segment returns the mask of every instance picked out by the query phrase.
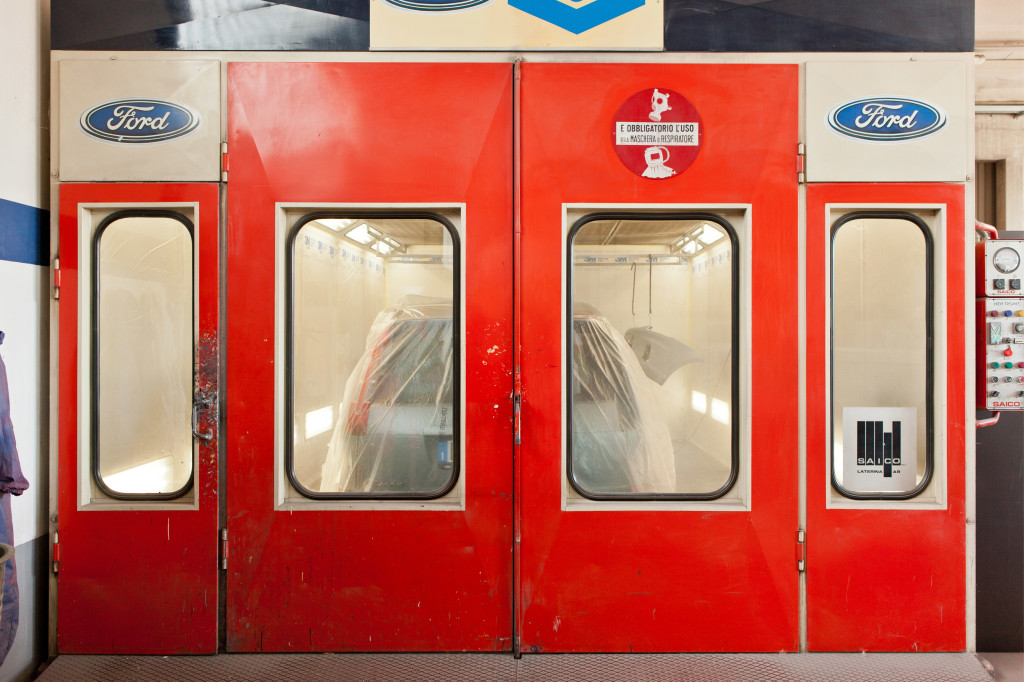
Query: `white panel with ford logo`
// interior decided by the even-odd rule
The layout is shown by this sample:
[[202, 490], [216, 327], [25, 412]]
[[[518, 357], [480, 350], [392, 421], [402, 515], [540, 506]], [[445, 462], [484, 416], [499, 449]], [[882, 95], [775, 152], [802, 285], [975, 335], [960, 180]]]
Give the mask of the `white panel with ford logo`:
[[218, 181], [220, 174], [220, 63], [216, 61], [171, 60], [147, 61], [107, 60], [62, 60], [59, 65], [59, 155], [57, 167], [61, 181]]
[[806, 174], [810, 182], [876, 182], [909, 181], [964, 182], [968, 174], [968, 118], [969, 86], [964, 62], [920, 62], [909, 57], [906, 62], [809, 62], [806, 67]]

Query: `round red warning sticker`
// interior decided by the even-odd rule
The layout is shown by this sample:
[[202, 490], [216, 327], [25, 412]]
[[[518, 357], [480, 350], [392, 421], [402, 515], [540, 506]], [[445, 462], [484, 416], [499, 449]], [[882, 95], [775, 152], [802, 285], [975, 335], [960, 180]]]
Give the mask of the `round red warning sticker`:
[[699, 114], [691, 102], [677, 92], [664, 88], [653, 88], [637, 92], [622, 104], [615, 115], [613, 137], [616, 152], [623, 164], [637, 175], [653, 179], [665, 179], [678, 175], [691, 165], [699, 153], [703, 140], [703, 127]]

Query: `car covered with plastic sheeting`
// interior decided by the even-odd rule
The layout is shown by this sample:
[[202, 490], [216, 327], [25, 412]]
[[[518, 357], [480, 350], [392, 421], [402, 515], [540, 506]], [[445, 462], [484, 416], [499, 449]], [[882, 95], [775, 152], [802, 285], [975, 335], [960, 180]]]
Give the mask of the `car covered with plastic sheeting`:
[[392, 496], [438, 497], [453, 486], [457, 470], [455, 440], [457, 417], [453, 405], [455, 376], [452, 301], [408, 296], [402, 303], [379, 312], [369, 332], [365, 350], [345, 385], [343, 415], [335, 426], [323, 468], [321, 491]]
[[573, 311], [571, 343], [572, 347], [571, 387], [569, 392], [570, 430], [568, 465], [569, 478], [576, 490], [585, 496], [626, 495], [675, 491], [675, 467], [672, 442], [668, 426], [658, 418], [659, 412], [651, 386], [633, 351], [622, 334], [594, 307], [584, 303], [575, 303]]
[[[338, 492], [359, 497], [440, 497], [455, 484], [458, 468], [458, 410], [454, 403], [455, 374], [452, 306], [451, 301], [412, 297], [379, 313], [367, 338], [366, 348], [344, 388], [343, 416], [335, 425], [322, 472], [321, 492]], [[573, 318], [571, 403], [572, 407], [570, 479], [582, 494], [613, 494], [675, 490], [675, 471], [668, 428], [654, 417], [658, 412], [644, 374], [625, 339], [595, 308], [577, 303]]]

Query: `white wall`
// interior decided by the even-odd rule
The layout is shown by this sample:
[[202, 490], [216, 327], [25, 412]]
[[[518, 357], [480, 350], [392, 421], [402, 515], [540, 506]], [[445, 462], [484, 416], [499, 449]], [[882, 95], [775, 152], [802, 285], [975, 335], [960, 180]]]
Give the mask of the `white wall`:
[[[32, 487], [21, 497], [12, 502], [16, 543], [20, 544], [45, 533], [47, 506], [45, 464], [48, 458], [46, 412], [48, 330], [46, 268], [37, 265], [0, 260], [0, 284], [8, 293], [0, 297], [0, 329], [8, 335], [0, 350], [7, 366], [12, 400], [12, 416], [22, 465]], [[38, 209], [48, 209], [48, 54], [49, 0], [0, 2], [0, 25], [5, 27], [5, 40], [0, 42], [0, 89], [5, 95], [0, 113], [0, 199]]]
[[[45, 246], [49, 228], [48, 214], [40, 211], [49, 209], [48, 158], [49, 0], [6, 0], [0, 3], [0, 25], [4, 29], [0, 46], [0, 89], [4, 100], [0, 112], [0, 198], [5, 219], [0, 227], [0, 329], [7, 334], [0, 351], [7, 367], [12, 404], [11, 415], [23, 470], [31, 485], [24, 495], [11, 499], [20, 595], [20, 624], [15, 642], [0, 672], [1, 679], [27, 679], [45, 656], [47, 613], [37, 605], [45, 603], [47, 580], [37, 564], [45, 562], [42, 537], [47, 534], [48, 480], [48, 328], [48, 251]], [[11, 249], [12, 242], [39, 246], [42, 238], [41, 248]]]
[[0, 198], [39, 208], [48, 208], [48, 157], [49, 137], [48, 124], [49, 0], [6, 0], [0, 4], [0, 26], [4, 27], [0, 50], [3, 67], [0, 71], [0, 90], [3, 94], [3, 106], [0, 110], [0, 151], [3, 161], [0, 165]]

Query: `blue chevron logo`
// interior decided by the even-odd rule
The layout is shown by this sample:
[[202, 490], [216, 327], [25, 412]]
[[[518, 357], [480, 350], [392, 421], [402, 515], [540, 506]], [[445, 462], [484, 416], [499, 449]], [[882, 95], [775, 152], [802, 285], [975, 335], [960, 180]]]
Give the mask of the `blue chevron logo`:
[[597, 0], [575, 8], [570, 0], [563, 1], [557, 0], [508, 0], [510, 6], [576, 34], [580, 34], [606, 22], [643, 6], [645, 0]]

